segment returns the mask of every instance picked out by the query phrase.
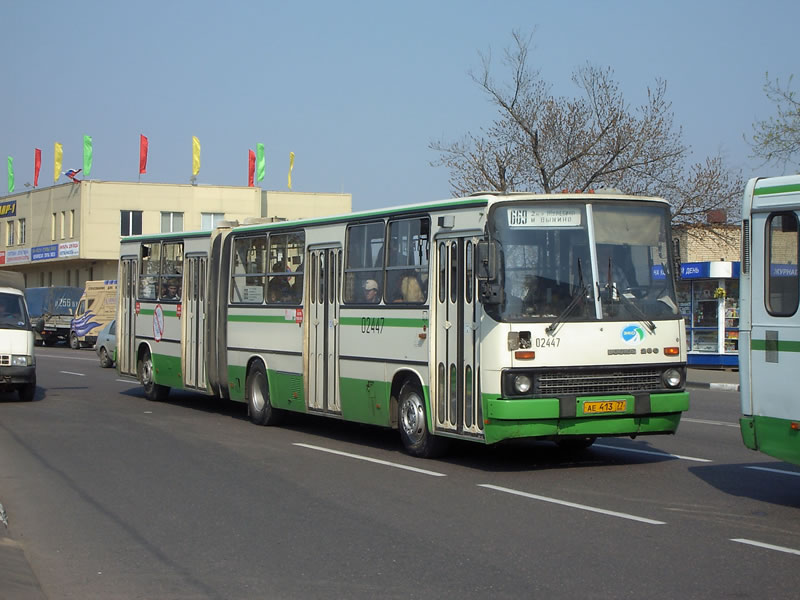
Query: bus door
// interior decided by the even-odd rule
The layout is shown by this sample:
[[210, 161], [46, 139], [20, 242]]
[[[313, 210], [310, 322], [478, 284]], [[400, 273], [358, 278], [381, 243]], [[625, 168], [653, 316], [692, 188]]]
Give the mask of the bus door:
[[308, 349], [307, 356], [308, 408], [313, 410], [337, 413], [341, 412], [339, 392], [339, 347], [338, 342], [339, 320], [339, 294], [342, 266], [342, 257], [341, 248], [337, 246], [310, 249], [307, 263], [310, 267], [308, 306]]
[[134, 257], [123, 257], [120, 262], [120, 274], [118, 290], [120, 306], [117, 327], [117, 363], [120, 374], [137, 375], [136, 354], [136, 331], [135, 327], [136, 315], [136, 295], [138, 272], [138, 260]]
[[204, 329], [206, 294], [206, 276], [208, 259], [206, 254], [186, 255], [184, 269], [184, 284], [182, 300], [183, 338], [182, 350], [183, 354], [182, 358], [184, 381], [184, 387], [206, 390], [205, 358]]
[[478, 436], [482, 435], [483, 421], [479, 390], [479, 308], [476, 301], [477, 291], [474, 267], [474, 254], [479, 236], [462, 234], [458, 237], [436, 236], [436, 252], [435, 319], [434, 369], [432, 370], [431, 405], [434, 429]]
[[[750, 352], [750, 406], [743, 406], [743, 413], [796, 421], [800, 415], [797, 397], [797, 384], [793, 377], [787, 377], [786, 373], [796, 373], [800, 368], [800, 353], [786, 350], [800, 346], [800, 321], [798, 317], [800, 277], [796, 263], [800, 248], [800, 214], [791, 210], [775, 210], [768, 212], [753, 212], [752, 217], [752, 268], [750, 301], [751, 319], [750, 339], [740, 340], [740, 352]], [[743, 340], [749, 342], [747, 347], [742, 347]]]

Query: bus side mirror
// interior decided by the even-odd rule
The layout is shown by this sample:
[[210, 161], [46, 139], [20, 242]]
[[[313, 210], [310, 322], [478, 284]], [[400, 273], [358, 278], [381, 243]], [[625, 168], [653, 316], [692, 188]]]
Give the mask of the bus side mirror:
[[680, 280], [681, 274], [680, 241], [677, 237], [673, 239], [673, 262], [674, 282]]
[[475, 266], [477, 279], [482, 282], [495, 280], [497, 275], [497, 245], [495, 242], [481, 241], [477, 245], [476, 265]]

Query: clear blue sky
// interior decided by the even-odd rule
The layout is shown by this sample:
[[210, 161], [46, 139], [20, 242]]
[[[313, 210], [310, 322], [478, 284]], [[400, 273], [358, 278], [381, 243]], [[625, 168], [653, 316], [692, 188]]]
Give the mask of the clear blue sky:
[[[308, 0], [304, 2], [173, 0], [111, 1], [4, 0], [0, 8], [3, 90], [0, 94], [0, 157], [13, 156], [17, 193], [33, 180], [34, 147], [42, 149], [41, 188], [53, 183], [53, 142], [64, 144], [63, 170], [82, 167], [82, 135], [92, 135], [94, 150], [92, 180], [137, 181], [140, 133], [149, 137], [148, 169], [143, 182], [188, 183], [191, 172], [191, 137], [198, 136], [203, 149], [198, 184], [247, 185], [247, 151], [264, 142], [267, 164], [263, 189], [286, 190], [289, 152], [294, 151], [293, 191], [352, 193], [355, 210], [451, 197], [446, 169], [429, 166], [438, 156], [427, 148], [432, 139], [454, 140], [492, 121], [495, 110], [467, 74], [481, 66], [478, 53], [491, 51], [496, 60], [512, 42], [511, 31], [536, 32], [534, 62], [557, 95], [575, 95], [570, 73], [585, 62], [612, 67], [628, 102], [638, 105], [658, 77], [666, 80], [676, 119], [697, 161], [719, 152], [745, 176], [780, 174], [751, 160], [743, 136], [751, 134], [753, 121], [770, 116], [773, 108], [762, 92], [765, 71], [784, 80], [798, 69], [797, 27], [800, 22], [800, 2], [764, 0], [756, 4], [739, 0], [649, 2], [612, 0], [592, 2], [405, 0], [401, 2]], [[8, 191], [2, 168], [0, 196]]]

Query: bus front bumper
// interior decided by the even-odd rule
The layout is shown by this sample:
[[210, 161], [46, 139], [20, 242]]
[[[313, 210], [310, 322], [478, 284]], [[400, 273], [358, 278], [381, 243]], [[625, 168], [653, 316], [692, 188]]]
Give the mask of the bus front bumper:
[[607, 396], [582, 396], [567, 398], [551, 398], [507, 399], [499, 397], [484, 397], [485, 407], [485, 423], [484, 428], [486, 443], [494, 443], [504, 439], [571, 436], [603, 436], [661, 434], [673, 433], [677, 430], [682, 412], [689, 409], [689, 394], [685, 391], [632, 395], [626, 394]]

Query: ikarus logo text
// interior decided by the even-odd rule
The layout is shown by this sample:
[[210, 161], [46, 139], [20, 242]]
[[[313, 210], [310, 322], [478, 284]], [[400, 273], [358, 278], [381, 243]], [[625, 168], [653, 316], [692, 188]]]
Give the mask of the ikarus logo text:
[[634, 324], [629, 324], [622, 329], [621, 334], [622, 340], [629, 345], [637, 345], [643, 342], [645, 337], [645, 332], [643, 328]]

